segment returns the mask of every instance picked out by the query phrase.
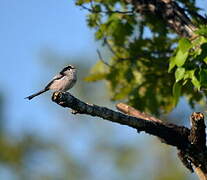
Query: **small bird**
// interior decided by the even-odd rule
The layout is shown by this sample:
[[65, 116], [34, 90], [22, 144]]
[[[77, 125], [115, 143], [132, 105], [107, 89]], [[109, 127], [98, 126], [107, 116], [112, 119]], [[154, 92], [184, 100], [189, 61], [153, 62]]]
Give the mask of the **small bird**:
[[55, 76], [54, 77], [50, 83], [42, 90], [25, 98], [26, 99], [30, 100], [35, 97], [49, 90], [61, 91], [65, 92], [73, 87], [77, 80], [77, 70], [74, 66], [70, 65], [66, 66], [68, 67], [63, 68], [60, 72], [60, 73]]

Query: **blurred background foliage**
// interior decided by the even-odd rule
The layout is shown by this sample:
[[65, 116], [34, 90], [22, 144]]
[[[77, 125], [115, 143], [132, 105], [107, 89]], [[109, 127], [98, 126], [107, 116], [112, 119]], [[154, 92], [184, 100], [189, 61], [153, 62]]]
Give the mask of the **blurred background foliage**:
[[[126, 179], [133, 180], [138, 179], [161, 180], [182, 179], [191, 180], [196, 179], [195, 175], [188, 172], [177, 158], [176, 149], [169, 147], [153, 137], [143, 133], [139, 134], [133, 129], [116, 124], [83, 115], [71, 115], [70, 111], [60, 107], [50, 101], [50, 92], [27, 103], [23, 98], [33, 92], [42, 88], [54, 74], [67, 64], [74, 64], [78, 69], [78, 76], [79, 80], [76, 85], [70, 92], [84, 101], [115, 109], [114, 104], [110, 99], [117, 101], [126, 101], [138, 109], [157, 114], [171, 110], [173, 106], [172, 87], [175, 81], [176, 66], [172, 69], [172, 73], [168, 73], [169, 57], [172, 55], [178, 41], [178, 37], [168, 30], [161, 22], [153, 23], [153, 17], [148, 17], [150, 21], [142, 21], [138, 15], [134, 16], [128, 14], [90, 14], [82, 7], [75, 6], [76, 2], [80, 4], [87, 1], [66, 1], [44, 0], [13, 2], [13, 4], [6, 0], [1, 0], [0, 22], [2, 29], [0, 46], [2, 50], [1, 54], [2, 64], [0, 71], [0, 92], [0, 179], [13, 180], [64, 180], [69, 179], [85, 180]], [[161, 115], [162, 119], [171, 122], [188, 126], [188, 118], [192, 111], [206, 109], [195, 103], [200, 99], [200, 92], [192, 93], [192, 84], [188, 95], [196, 96], [197, 100], [192, 98], [193, 109], [189, 105], [185, 97], [180, 98], [178, 105], [171, 113]], [[110, 11], [113, 7], [129, 10], [123, 3], [117, 5], [117, 1], [108, 0], [106, 1], [96, 1], [95, 5], [98, 10], [101, 8], [98, 3], [109, 4]], [[102, 59], [110, 65], [110, 67], [102, 61], [98, 61], [97, 48], [101, 50]], [[90, 31], [84, 21], [86, 15], [88, 25], [94, 29]], [[189, 3], [189, 8], [194, 8], [195, 0]], [[97, 40], [102, 40], [95, 44], [93, 38], [95, 32]], [[89, 83], [83, 80], [92, 81], [97, 81], [96, 83]], [[11, 71], [16, 72], [15, 76], [11, 76]], [[9, 8], [12, 12], [4, 10]], [[107, 48], [113, 48], [112, 52]]]
[[197, 37], [191, 41], [185, 38], [181, 39], [177, 48], [178, 41], [181, 37], [177, 36], [159, 15], [153, 15], [149, 13], [144, 16], [136, 12], [133, 6], [127, 3], [123, 0], [109, 0], [105, 1], [95, 0], [77, 0], [75, 4], [88, 11], [87, 20], [88, 26], [95, 30], [95, 39], [101, 41], [103, 46], [107, 47], [112, 54], [111, 57], [105, 60], [111, 65], [107, 67], [102, 63], [98, 62], [94, 67], [91, 75], [86, 78], [87, 81], [95, 81], [104, 79], [108, 82], [112, 100], [125, 100], [127, 103], [140, 110], [158, 115], [162, 113], [170, 112], [177, 104], [180, 97], [184, 96], [188, 98], [189, 103], [192, 107], [197, 103], [204, 99], [206, 95], [206, 91], [200, 91], [201, 88], [206, 88], [207, 84], [206, 78], [207, 74], [207, 59], [206, 61], [207, 53], [206, 45], [207, 41], [207, 27], [203, 25], [206, 24], [194, 15], [201, 12], [202, 8], [198, 7], [195, 0], [184, 1], [180, 0], [176, 1], [192, 19], [193, 23], [200, 28], [197, 32]]

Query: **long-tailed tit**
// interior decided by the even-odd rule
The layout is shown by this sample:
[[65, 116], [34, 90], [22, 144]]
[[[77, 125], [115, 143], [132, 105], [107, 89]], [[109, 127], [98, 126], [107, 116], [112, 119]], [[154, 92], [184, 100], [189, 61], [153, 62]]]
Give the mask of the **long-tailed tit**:
[[42, 90], [25, 98], [30, 100], [35, 97], [49, 90], [61, 91], [65, 91], [64, 92], [72, 88], [76, 82], [77, 78], [77, 71], [75, 67], [71, 65], [69, 65], [61, 70], [59, 74], [57, 74], [47, 86]]

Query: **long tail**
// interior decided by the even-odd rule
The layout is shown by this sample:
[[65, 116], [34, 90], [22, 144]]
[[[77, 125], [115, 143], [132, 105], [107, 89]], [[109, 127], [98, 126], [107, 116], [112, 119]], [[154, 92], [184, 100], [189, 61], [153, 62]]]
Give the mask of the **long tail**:
[[27, 97], [24, 98], [30, 100], [33, 98], [47, 91], [48, 91], [48, 89], [44, 89], [40, 91]]

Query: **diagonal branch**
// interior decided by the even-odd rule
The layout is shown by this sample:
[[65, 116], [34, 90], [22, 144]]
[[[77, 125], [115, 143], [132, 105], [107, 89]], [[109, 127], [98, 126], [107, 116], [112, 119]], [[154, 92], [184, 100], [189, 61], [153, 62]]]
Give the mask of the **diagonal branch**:
[[164, 140], [165, 143], [171, 145], [175, 146], [181, 149], [186, 148], [188, 144], [189, 143], [188, 138], [190, 132], [188, 128], [181, 126], [179, 126], [172, 124], [162, 122], [149, 121], [142, 118], [138, 118], [131, 116], [126, 115], [122, 113], [114, 111], [105, 107], [98, 106], [93, 104], [88, 104], [76, 98], [69, 93], [67, 92], [55, 92], [52, 97], [52, 100], [61, 106], [70, 108], [77, 113], [100, 117], [106, 120], [107, 120], [131, 127], [137, 129], [139, 133], [140, 132], [143, 131], [147, 133], [158, 137]]
[[[122, 111], [131, 115], [128, 115], [109, 109], [108, 108], [86, 103], [78, 99], [67, 92], [55, 92], [52, 97], [52, 100], [61, 106], [71, 108], [75, 114], [85, 114], [99, 117], [112, 122], [117, 123], [131, 127], [136, 129], [138, 132], [143, 131], [151, 135], [153, 135], [161, 139], [166, 144], [174, 146], [179, 150], [178, 155], [180, 159], [183, 163], [190, 171], [194, 171], [198, 175], [199, 179], [207, 180], [207, 149], [206, 151], [204, 132], [205, 131], [204, 118], [203, 114], [197, 113], [192, 114], [192, 121], [196, 120], [196, 124], [192, 124], [191, 130], [185, 127], [167, 123], [163, 122], [162, 121], [144, 113], [140, 113], [140, 112], [131, 107], [123, 104], [120, 107], [120, 103], [117, 107]], [[201, 132], [202, 138], [198, 137], [200, 133], [197, 132]], [[202, 127], [198, 131], [197, 127]]]

